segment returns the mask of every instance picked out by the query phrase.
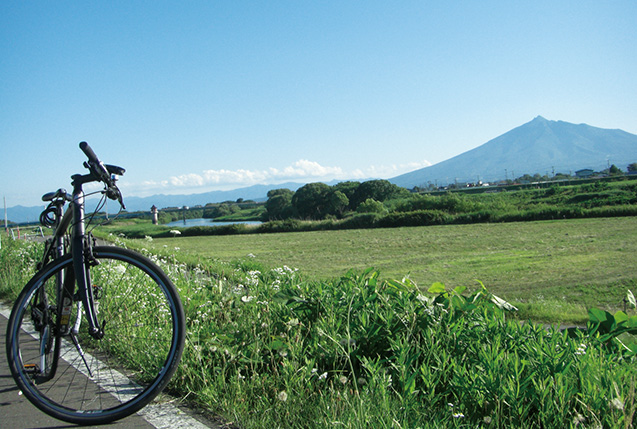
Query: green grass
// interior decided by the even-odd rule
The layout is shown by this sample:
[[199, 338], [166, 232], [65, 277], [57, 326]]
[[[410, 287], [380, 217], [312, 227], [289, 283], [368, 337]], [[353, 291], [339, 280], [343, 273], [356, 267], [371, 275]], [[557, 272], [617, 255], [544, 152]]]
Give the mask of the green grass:
[[351, 269], [361, 271], [369, 267], [377, 268], [385, 278], [401, 278], [405, 276], [424, 288], [439, 280], [452, 288], [459, 286], [476, 287], [479, 279], [493, 292], [521, 305], [522, 314], [549, 321], [578, 322], [586, 319], [586, 308], [596, 306], [613, 310], [620, 309], [627, 288], [635, 288], [637, 281], [637, 217], [553, 221], [372, 229], [221, 236], [179, 237], [153, 240], [154, 248], [179, 248], [178, 253], [225, 261], [252, 259], [268, 267], [287, 266], [297, 268], [305, 279], [322, 280], [341, 276]]
[[[634, 422], [637, 363], [635, 337], [624, 331], [621, 340], [633, 349], [629, 350], [606, 332], [616, 330], [617, 320], [637, 328], [635, 310], [614, 317], [597, 311], [597, 318], [604, 321], [606, 339], [592, 332], [563, 332], [537, 324], [514, 321], [490, 291], [445, 290], [439, 285], [429, 293], [419, 290], [410, 280], [381, 279], [375, 271], [353, 273], [320, 281], [300, 277], [299, 272], [283, 267], [268, 269], [249, 257], [234, 263], [206, 259], [180, 251], [151, 240], [134, 242], [138, 247], [155, 245], [157, 255], [141, 249], [160, 265], [177, 286], [184, 304], [188, 331], [182, 362], [168, 389], [243, 428], [280, 427], [424, 428], [447, 427], [611, 427], [630, 428]], [[14, 241], [0, 251], [0, 296], [12, 296], [32, 270], [38, 247]]]

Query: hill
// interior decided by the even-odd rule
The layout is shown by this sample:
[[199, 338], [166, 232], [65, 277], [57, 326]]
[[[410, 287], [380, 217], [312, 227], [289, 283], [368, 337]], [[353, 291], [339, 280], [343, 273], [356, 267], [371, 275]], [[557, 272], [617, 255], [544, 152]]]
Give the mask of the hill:
[[[247, 200], [264, 201], [267, 197], [267, 192], [272, 189], [287, 188], [295, 191], [304, 184], [289, 182], [275, 185], [258, 185], [227, 191], [214, 191], [205, 193], [172, 195], [160, 194], [147, 197], [128, 197], [124, 194], [124, 202], [128, 212], [141, 211], [149, 211], [153, 204], [159, 208], [204, 205], [208, 203], [214, 203], [226, 201], [235, 201], [240, 198]], [[9, 220], [16, 223], [31, 222], [37, 222], [40, 214], [47, 204], [29, 207], [17, 206], [7, 208], [7, 215]], [[110, 202], [108, 212], [112, 213], [120, 207], [117, 203]], [[87, 199], [87, 206], [90, 211], [96, 203], [97, 198]]]
[[533, 120], [497, 137], [474, 149], [437, 164], [389, 179], [394, 184], [408, 188], [419, 186], [425, 186], [429, 183], [441, 185], [457, 182], [495, 181], [534, 173], [547, 174], [558, 173], [573, 174], [578, 170], [586, 168], [602, 170], [613, 164], [624, 171], [629, 163], [637, 162], [637, 136], [621, 130], [602, 129], [584, 124], [576, 124], [560, 121], [552, 121], [539, 116]]
[[124, 201], [128, 211], [149, 211], [153, 204], [159, 208], [204, 205], [208, 203], [216, 203], [226, 201], [234, 201], [240, 198], [247, 200], [263, 201], [267, 198], [267, 194], [269, 190], [281, 188], [287, 188], [294, 191], [304, 185], [301, 183], [294, 183], [290, 182], [276, 185], [255, 185], [248, 187], [233, 190], [223, 191], [215, 191], [203, 193], [184, 195], [170, 195], [160, 194], [147, 197], [125, 197]]

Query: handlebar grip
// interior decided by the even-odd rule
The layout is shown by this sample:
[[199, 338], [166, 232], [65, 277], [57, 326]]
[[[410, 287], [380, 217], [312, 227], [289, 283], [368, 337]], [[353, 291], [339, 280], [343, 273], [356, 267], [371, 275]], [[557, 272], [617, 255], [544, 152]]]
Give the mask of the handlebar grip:
[[100, 162], [96, 155], [92, 149], [88, 144], [87, 142], [83, 141], [79, 144], [81, 150], [83, 151], [90, 161], [99, 164]]

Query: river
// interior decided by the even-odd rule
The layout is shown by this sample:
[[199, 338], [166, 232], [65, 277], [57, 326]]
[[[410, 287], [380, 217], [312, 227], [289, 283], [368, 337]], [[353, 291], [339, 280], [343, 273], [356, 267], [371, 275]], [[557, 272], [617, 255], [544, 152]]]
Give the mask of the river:
[[204, 226], [221, 226], [226, 225], [237, 224], [258, 225], [263, 222], [257, 221], [223, 221], [225, 222], [218, 221], [214, 221], [214, 219], [198, 218], [193, 218], [195, 219], [190, 219], [175, 221], [165, 224], [166, 226], [173, 227], [181, 227]]

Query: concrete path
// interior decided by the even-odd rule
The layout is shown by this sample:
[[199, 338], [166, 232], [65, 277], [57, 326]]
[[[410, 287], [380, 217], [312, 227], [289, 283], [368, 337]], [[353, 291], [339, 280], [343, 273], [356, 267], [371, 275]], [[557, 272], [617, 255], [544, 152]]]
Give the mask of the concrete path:
[[[10, 309], [8, 305], [0, 303], [0, 428], [4, 429], [21, 428], [66, 428], [76, 426], [55, 419], [42, 412], [34, 406], [21, 394], [12, 377], [7, 363], [5, 341], [6, 343], [6, 331]], [[176, 406], [164, 399], [164, 403], [153, 402], [136, 414], [109, 425], [100, 426], [98, 427], [132, 428], [220, 428], [224, 427], [208, 420], [190, 411]]]

